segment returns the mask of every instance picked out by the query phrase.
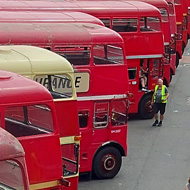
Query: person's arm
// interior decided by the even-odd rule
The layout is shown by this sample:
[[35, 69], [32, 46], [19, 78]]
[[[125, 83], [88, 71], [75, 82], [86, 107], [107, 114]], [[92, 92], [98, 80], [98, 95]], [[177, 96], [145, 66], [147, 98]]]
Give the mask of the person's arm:
[[154, 100], [155, 92], [154, 92], [152, 97], [151, 104], [152, 106], [154, 102]]

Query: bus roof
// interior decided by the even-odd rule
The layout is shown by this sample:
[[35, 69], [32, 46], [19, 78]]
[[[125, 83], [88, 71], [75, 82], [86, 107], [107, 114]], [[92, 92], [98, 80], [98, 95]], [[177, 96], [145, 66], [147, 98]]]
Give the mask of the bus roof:
[[38, 83], [32, 80], [25, 77], [12, 72], [4, 71], [0, 70], [0, 98], [1, 100], [0, 105], [8, 105], [8, 106], [13, 104], [16, 105], [24, 104], [33, 103], [37, 104], [47, 102], [51, 102], [53, 101], [52, 97], [50, 93], [45, 87]]
[[27, 46], [22, 45], [18, 46], [0, 46], [0, 67], [2, 70], [6, 70], [15, 72], [27, 76], [39, 74], [39, 75], [46, 74], [58, 74], [69, 73], [73, 73], [73, 69], [69, 62], [64, 58], [57, 54], [48, 50], [32, 46]]
[[[89, 45], [95, 43], [105, 43], [109, 44], [114, 43], [123, 43], [122, 37], [116, 32], [106, 27], [94, 24], [86, 23], [37, 23], [33, 24], [29, 23], [0, 23], [0, 36], [1, 34], [0, 44], [30, 44], [34, 45], [37, 44], [38, 46], [46, 44], [51, 46], [52, 44], [57, 45], [61, 45], [60, 46], [64, 44], [69, 45], [80, 44], [85, 45]], [[33, 51], [31, 55], [35, 54]], [[46, 56], [40, 55], [44, 58]], [[45, 61], [44, 65], [47, 64], [46, 61]], [[31, 54], [26, 54], [29, 56]], [[62, 58], [58, 58], [59, 60]]]
[[18, 11], [15, 15], [15, 11], [1, 11], [0, 14], [0, 22], [33, 22], [31, 23], [40, 22], [55, 22], [60, 23], [58, 22], [69, 23], [73, 22], [92, 23], [101, 25], [105, 25], [99, 19], [91, 15], [85, 13], [79, 12], [55, 12], [34, 11]]
[[75, 1], [36, 1], [24, 1], [4, 1], [0, 0], [0, 10], [10, 10], [17, 11], [21, 10], [28, 11], [28, 10], [33, 11], [37, 9], [40, 10], [47, 11], [54, 10], [58, 11], [62, 10], [67, 11], [67, 10], [87, 12], [90, 11], [90, 12], [96, 9], [100, 9], [101, 8], [105, 10], [103, 12], [107, 13], [111, 11], [112, 15], [117, 14], [118, 16], [119, 12], [122, 16], [126, 11], [131, 14], [130, 16], [134, 15], [135, 16], [151, 16], [155, 15], [159, 16], [159, 12], [156, 7], [153, 6], [143, 2], [127, 1], [129, 2], [113, 1], [87, 1]]
[[[166, 1], [164, 0], [142, 0], [142, 1], [155, 6], [158, 8], [164, 8], [168, 9], [168, 5]], [[129, 1], [123, 0], [121, 1], [127, 2]], [[138, 0], [132, 0], [135, 1], [140, 1]]]
[[[0, 127], [0, 161], [3, 160], [10, 159], [8, 160], [18, 157], [24, 157], [25, 154], [23, 148], [17, 139], [9, 133]], [[1, 72], [0, 74], [1, 76]]]

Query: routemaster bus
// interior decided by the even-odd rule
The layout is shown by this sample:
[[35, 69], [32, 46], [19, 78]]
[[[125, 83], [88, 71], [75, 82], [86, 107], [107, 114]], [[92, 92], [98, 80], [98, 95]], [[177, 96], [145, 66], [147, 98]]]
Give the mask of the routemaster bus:
[[[56, 23], [37, 23], [33, 24], [19, 23], [2, 23], [1, 25], [5, 32], [0, 33], [4, 36], [0, 44], [29, 44], [49, 49], [65, 57], [72, 64], [75, 71], [75, 83], [78, 99], [78, 111], [81, 137], [80, 152], [80, 172], [89, 172], [93, 171], [98, 178], [111, 178], [115, 176], [120, 169], [122, 161], [122, 156], [127, 156], [127, 128], [128, 94], [129, 88], [128, 73], [125, 55], [124, 42], [120, 35], [112, 30], [102, 26], [93, 24], [69, 23], [71, 24]], [[45, 74], [45, 69], [49, 68], [51, 71], [54, 67], [61, 72], [60, 66], [53, 62], [51, 67], [44, 64], [36, 66], [35, 72], [39, 72], [37, 68]], [[43, 77], [38, 77], [34, 79], [47, 87], [47, 80]], [[60, 85], [55, 81], [53, 82], [55, 86]], [[63, 83], [69, 87], [70, 83]], [[69, 122], [74, 122], [72, 118]], [[29, 50], [28, 56], [31, 54]]]
[[[149, 71], [147, 76], [148, 80], [147, 86], [149, 90], [153, 90], [156, 83], [157, 77], [162, 77], [166, 80], [164, 81], [169, 84], [170, 74], [170, 66], [168, 63], [164, 64], [163, 59], [164, 52], [164, 48], [163, 33], [161, 29], [161, 15], [158, 9], [148, 4], [142, 2], [138, 2], [138, 7], [136, 2], [130, 2], [128, 6], [123, 2], [108, 2], [110, 1], [102, 2], [97, 1], [97, 2], [90, 1], [86, 2], [79, 1], [75, 2], [58, 2], [63, 6], [65, 10], [75, 10], [85, 12], [97, 17], [108, 27], [113, 29], [119, 33], [123, 38], [125, 43], [126, 53], [128, 61], [129, 73], [130, 82], [129, 80], [130, 90], [134, 95], [131, 101], [131, 105], [128, 113], [136, 113], [140, 112], [141, 118], [150, 118], [153, 116], [152, 109], [150, 109], [150, 99], [152, 95], [150, 91], [144, 93], [141, 89], [139, 74], [140, 69], [144, 64], [144, 67], [148, 67]], [[127, 23], [133, 26], [126, 27]], [[146, 43], [146, 48], [139, 48], [145, 46]]]
[[[14, 73], [4, 71], [0, 71], [0, 84], [1, 94], [0, 113], [1, 117], [0, 126], [19, 140], [23, 148], [22, 149], [18, 142], [11, 136], [4, 138], [4, 141], [1, 141], [0, 146], [5, 145], [6, 140], [10, 143], [5, 147], [4, 151], [0, 153], [0, 155], [7, 154], [11, 154], [11, 158], [1, 157], [0, 184], [1, 189], [11, 189], [24, 190], [22, 189], [38, 190], [42, 189], [51, 190], [57, 189], [58, 190], [69, 189], [64, 186], [69, 184], [63, 177], [63, 169], [66, 173], [68, 168], [64, 162], [63, 151], [66, 156], [72, 153], [73, 150], [68, 149], [68, 147], [60, 146], [60, 137], [58, 128], [58, 124], [56, 112], [56, 106], [49, 91], [44, 87], [36, 82]], [[28, 66], [30, 66], [30, 62], [21, 52], [14, 50], [14, 46], [7, 49], [0, 47], [1, 65], [6, 65], [8, 64], [12, 66], [13, 63], [20, 63], [20, 66], [26, 62], [28, 62]], [[26, 170], [28, 174], [29, 184], [29, 189], [28, 187]], [[26, 166], [24, 162], [24, 154], [23, 150], [24, 148], [25, 153]], [[77, 189], [76, 187], [72, 189]]]
[[[44, 163], [47, 167], [44, 173], [52, 172], [48, 171], [48, 165], [58, 167], [58, 163], [62, 169], [62, 166], [65, 172], [61, 175], [71, 183], [69, 189], [76, 190], [78, 186], [79, 164], [79, 142], [80, 138], [79, 133], [78, 117], [76, 95], [76, 91], [74, 86], [73, 69], [69, 62], [64, 58], [54, 53], [47, 50], [35, 47], [19, 46], [10, 46], [6, 47], [4, 46], [0, 48], [0, 68], [4, 70], [16, 72], [34, 80], [38, 80], [39, 78], [43, 78], [44, 83], [51, 93], [54, 99], [53, 112], [53, 116], [54, 118], [56, 113], [57, 120], [55, 124], [57, 129], [57, 123], [59, 128], [59, 133], [57, 132], [58, 128], [54, 133], [54, 127], [47, 123], [44, 127], [50, 127], [50, 132], [60, 137], [60, 140], [62, 155], [59, 156], [63, 159], [60, 164], [59, 158], [53, 158], [59, 151], [57, 147], [54, 148], [55, 142], [47, 139], [48, 143], [37, 146], [35, 143], [35, 146], [44, 154], [44, 158], [47, 159], [47, 163], [45, 162], [39, 161], [40, 167], [45, 167]], [[43, 117], [49, 119], [47, 122], [54, 122], [51, 117], [48, 106], [41, 107], [36, 107], [36, 109], [31, 107], [36, 114], [33, 119], [34, 125], [43, 122]], [[34, 169], [29, 175], [30, 183], [36, 183], [36, 180], [41, 180], [41, 175], [47, 176], [36, 168], [38, 165], [32, 167]], [[33, 90], [34, 86], [29, 93], [38, 95], [35, 97], [43, 98], [43, 93], [41, 96], [37, 88]], [[27, 101], [23, 92], [23, 96], [19, 95], [20, 100]], [[52, 147], [45, 153], [45, 148], [40, 148], [41, 146], [48, 147]], [[11, 80], [13, 86], [7, 86], [7, 88], [15, 87], [13, 81]], [[49, 163], [51, 158], [51, 162], [55, 161], [57, 163]], [[10, 99], [8, 93], [6, 98]], [[40, 110], [45, 110], [41, 114]], [[23, 78], [21, 77], [20, 81], [22, 82]], [[32, 159], [29, 164], [32, 165]], [[60, 172], [57, 168], [56, 172]], [[13, 93], [12, 98], [15, 96]], [[20, 119], [23, 118], [19, 115]], [[45, 177], [43, 180], [46, 181]], [[18, 120], [19, 118], [14, 118]], [[67, 91], [63, 90], [67, 89]]]
[[188, 39], [190, 39], [190, 1], [188, 1]]
[[[172, 79], [172, 75], [176, 74], [175, 73], [176, 67], [176, 54], [175, 41], [174, 34], [176, 33], [176, 22], [172, 22], [173, 20], [172, 21], [173, 14], [172, 16], [170, 15], [170, 11], [168, 3], [164, 0], [140, 0], [141, 1], [148, 3], [158, 8], [161, 14], [162, 23], [162, 27], [164, 34], [164, 43], [166, 59], [170, 64], [170, 82]], [[121, 0], [125, 2], [129, 0]], [[175, 31], [174, 33], [171, 32]], [[138, 1], [140, 1], [139, 0], [135, 0]]]
[[28, 177], [25, 160], [25, 153], [22, 146], [16, 138], [6, 131], [4, 129], [0, 128], [0, 169], [1, 167], [0, 174], [0, 188], [3, 190], [7, 190], [11, 189], [11, 190], [15, 189], [24, 190], [29, 190], [29, 182]]
[[181, 48], [181, 57], [179, 58], [182, 58], [182, 55], [187, 44], [187, 28], [188, 24], [187, 17], [188, 8], [184, 5], [186, 5], [185, 1], [187, 0], [174, 0], [175, 2], [176, 17], [177, 23], [177, 27], [178, 33], [181, 33], [181, 42], [180, 40], [178, 44], [176, 45], [180, 46], [176, 48]]

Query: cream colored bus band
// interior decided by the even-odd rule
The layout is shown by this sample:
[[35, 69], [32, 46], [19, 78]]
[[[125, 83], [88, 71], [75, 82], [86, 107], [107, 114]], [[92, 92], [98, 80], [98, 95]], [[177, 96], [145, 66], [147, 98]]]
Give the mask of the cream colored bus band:
[[30, 185], [30, 190], [34, 190], [46, 188], [53, 187], [57, 186], [59, 183], [59, 181], [57, 180], [53, 181], [52, 181], [41, 183]]

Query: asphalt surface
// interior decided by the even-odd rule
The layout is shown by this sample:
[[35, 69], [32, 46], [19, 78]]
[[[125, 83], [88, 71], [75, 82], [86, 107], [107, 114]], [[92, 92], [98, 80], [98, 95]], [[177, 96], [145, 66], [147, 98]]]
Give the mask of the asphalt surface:
[[188, 47], [186, 47], [183, 59], [180, 61], [180, 65], [177, 69], [176, 74], [173, 78], [169, 88], [170, 97], [168, 101], [164, 122], [162, 127], [150, 127], [155, 120], [139, 120], [134, 118], [129, 120], [128, 125], [128, 156], [124, 158], [121, 170], [115, 178], [110, 180], [96, 180], [94, 179], [89, 181], [82, 177], [79, 183], [79, 190], [162, 190], [184, 190], [187, 179], [190, 174], [190, 40]]

